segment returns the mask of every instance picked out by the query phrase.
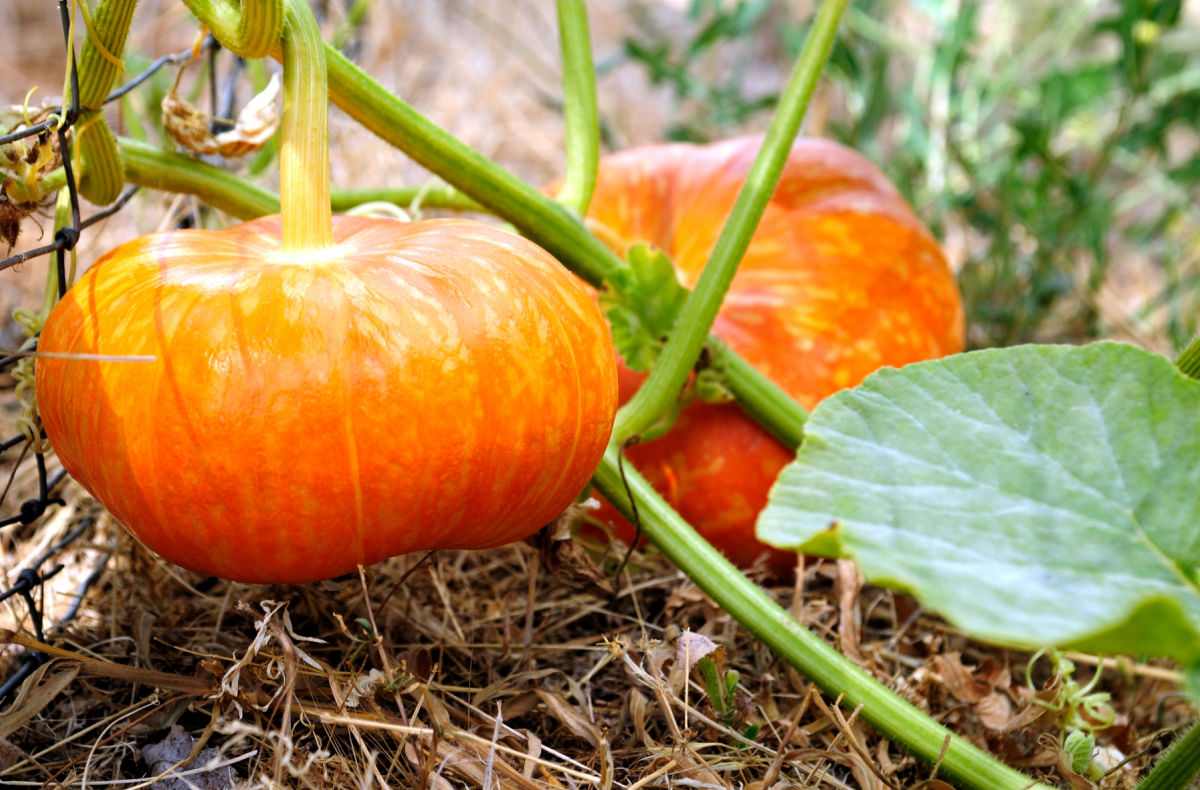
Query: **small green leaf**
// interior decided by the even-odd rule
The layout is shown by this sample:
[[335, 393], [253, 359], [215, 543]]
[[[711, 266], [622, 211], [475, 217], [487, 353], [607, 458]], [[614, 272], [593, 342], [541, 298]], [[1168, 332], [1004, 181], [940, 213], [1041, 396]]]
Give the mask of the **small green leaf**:
[[727, 712], [726, 698], [723, 685], [720, 679], [718, 667], [715, 661], [710, 657], [706, 656], [699, 661], [696, 666], [703, 680], [707, 696], [712, 707], [720, 716], [724, 716]]
[[727, 385], [722, 372], [710, 367], [706, 367], [697, 374], [694, 381], [694, 393], [696, 398], [704, 403], [717, 404], [733, 402], [734, 397]]
[[798, 459], [783, 472], [758, 523], [758, 536], [768, 544], [816, 553], [853, 555], [868, 579], [912, 591], [925, 604], [977, 638], [1020, 647], [1068, 646], [1095, 652], [1169, 656], [1189, 664], [1200, 660], [1200, 382], [1188, 379], [1163, 358], [1127, 345], [1100, 343], [1080, 347], [1028, 346], [975, 352], [875, 373], [862, 386], [830, 397], [812, 412]]
[[640, 243], [631, 248], [628, 255], [629, 267], [620, 271], [601, 294], [600, 302], [612, 326], [614, 342], [623, 359], [631, 369], [644, 372], [652, 367], [687, 296], [687, 290], [679, 283], [671, 260], [663, 252]]
[[1095, 746], [1095, 738], [1092, 734], [1079, 730], [1071, 730], [1063, 741], [1063, 750], [1069, 757], [1071, 770], [1078, 774], [1088, 775], [1092, 762], [1092, 757]]
[[725, 674], [725, 695], [727, 700], [731, 705], [736, 699], [736, 692], [740, 679], [740, 673], [736, 670], [728, 670]]

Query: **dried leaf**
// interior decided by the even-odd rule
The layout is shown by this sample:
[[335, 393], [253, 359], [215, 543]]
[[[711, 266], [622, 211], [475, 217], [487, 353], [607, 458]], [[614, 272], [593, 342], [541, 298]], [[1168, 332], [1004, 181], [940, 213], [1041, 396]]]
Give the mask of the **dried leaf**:
[[551, 692], [539, 689], [536, 693], [552, 716], [565, 726], [576, 736], [586, 741], [594, 748], [599, 749], [604, 740], [603, 735], [598, 727], [560, 696]]
[[[719, 651], [723, 652], [722, 648], [705, 635], [689, 631], [684, 631], [677, 640], [675, 653], [676, 665], [689, 674], [700, 660]], [[723, 655], [713, 658], [723, 665]]]
[[527, 744], [526, 752], [531, 759], [525, 761], [522, 770], [522, 774], [527, 778], [532, 779], [534, 771], [537, 765], [535, 760], [541, 756], [542, 748], [542, 742], [531, 730], [525, 730], [524, 733]]
[[274, 134], [279, 122], [277, 102], [281, 89], [280, 75], [274, 74], [265, 89], [244, 106], [233, 129], [214, 135], [211, 131], [212, 118], [179, 96], [174, 87], [164, 98], [162, 104], [163, 119], [166, 130], [175, 141], [192, 152], [203, 155], [218, 155], [228, 158], [237, 158], [260, 150]]
[[579, 522], [584, 512], [583, 506], [573, 505], [554, 522], [531, 537], [528, 542], [539, 550], [541, 563], [554, 578], [571, 588], [587, 592], [608, 599], [614, 592], [611, 579], [596, 563], [580, 542], [574, 540], [573, 525]]
[[0, 738], [0, 771], [6, 770], [17, 762], [27, 758], [28, 754], [23, 750], [4, 738]]
[[5, 187], [10, 182], [6, 179], [0, 182], [0, 242], [4, 247], [0, 254], [7, 255], [15, 245], [19, 237], [21, 228], [21, 222], [29, 212], [24, 210], [19, 206], [9, 201], [5, 193]]
[[346, 697], [345, 702], [346, 707], [357, 708], [361, 703], [363, 699], [371, 697], [379, 686], [385, 682], [387, 676], [378, 669], [371, 669], [369, 673], [356, 675], [353, 685]]
[[46, 664], [34, 672], [22, 685], [17, 697], [7, 711], [0, 715], [0, 738], [5, 738], [20, 730], [50, 704], [76, 677], [80, 670], [79, 665], [72, 663], [50, 674], [51, 667], [59, 667], [61, 664]]
[[974, 704], [980, 702], [990, 691], [988, 685], [977, 680], [969, 669], [962, 664], [961, 655], [958, 651], [936, 656], [932, 659], [932, 667], [937, 678], [944, 687], [956, 698], [961, 701]]
[[635, 732], [639, 740], [647, 749], [652, 750], [659, 748], [658, 743], [650, 736], [647, 726], [650, 716], [649, 699], [637, 689], [631, 689], [628, 695], [629, 712], [634, 725]]
[[839, 623], [838, 627], [839, 643], [842, 652], [857, 663], [862, 664], [863, 660], [860, 649], [862, 625], [860, 612], [857, 605], [859, 596], [863, 585], [863, 577], [852, 560], [837, 560], [836, 565], [836, 575], [835, 585], [839, 606]]
[[975, 706], [975, 710], [982, 724], [991, 731], [1002, 732], [1007, 731], [1013, 718], [1011, 701], [1003, 694], [995, 691], [982, 698]]

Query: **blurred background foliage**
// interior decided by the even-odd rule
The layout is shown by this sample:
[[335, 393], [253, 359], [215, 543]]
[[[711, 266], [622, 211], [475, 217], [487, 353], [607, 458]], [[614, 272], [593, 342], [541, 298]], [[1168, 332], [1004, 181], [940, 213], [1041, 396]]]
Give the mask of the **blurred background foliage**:
[[[951, 252], [968, 307], [972, 346], [1004, 345], [1032, 341], [1074, 341], [1103, 336], [1126, 337], [1165, 352], [1181, 347], [1198, 328], [1200, 266], [1200, 10], [1177, 0], [856, 0], [849, 10], [821, 98], [808, 121], [808, 131], [832, 136], [868, 155], [885, 170]], [[675, 109], [665, 135], [676, 140], [705, 141], [764, 124], [777, 94], [754, 75], [764, 45], [794, 55], [807, 32], [796, 5], [766, 0], [688, 0], [683, 6], [693, 25], [684, 40], [655, 34], [653, 3], [633, 4], [643, 31], [625, 38], [620, 55], [604, 65], [635, 62], [651, 82], [669, 89]]]
[[[806, 133], [835, 137], [879, 163], [946, 247], [966, 298], [972, 347], [1115, 336], [1167, 354], [1183, 346], [1200, 324], [1200, 0], [852, 0], [829, 69], [806, 121]], [[556, 178], [562, 166], [561, 96], [553, 2], [526, 0], [314, 0], [328, 37], [404, 98], [474, 146], [536, 184]], [[666, 139], [707, 141], [764, 128], [817, 0], [589, 0], [606, 148], [615, 149]], [[53, 91], [64, 69], [56, 16], [45, 0], [3, 0], [0, 4], [0, 60], [12, 74], [0, 104], [19, 104], [32, 85]], [[420, 184], [430, 176], [334, 112], [335, 180], [343, 186]], [[179, 0], [140, 0], [126, 68], [133, 74], [156, 56], [189, 45], [194, 27]], [[226, 117], [267, 80], [258, 63], [238, 72], [226, 53], [219, 62], [223, 82], [240, 73], [237, 93], [210, 92], [206, 69], [193, 65], [185, 81], [187, 98]], [[168, 70], [125, 99], [112, 121], [119, 133], [163, 145], [157, 108], [175, 75]], [[164, 207], [180, 207], [173, 196], [147, 194], [98, 233], [85, 237], [80, 258], [88, 262], [109, 243], [161, 225]], [[0, 316], [39, 301], [40, 266], [9, 274], [0, 296]], [[223, 163], [272, 184], [272, 147], [250, 161]], [[30, 222], [23, 240], [36, 244], [41, 231]]]

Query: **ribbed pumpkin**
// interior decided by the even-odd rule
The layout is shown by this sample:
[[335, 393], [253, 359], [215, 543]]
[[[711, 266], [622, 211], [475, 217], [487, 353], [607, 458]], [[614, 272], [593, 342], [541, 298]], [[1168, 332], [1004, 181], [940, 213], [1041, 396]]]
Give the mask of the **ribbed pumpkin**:
[[145, 544], [171, 561], [200, 572], [248, 582], [299, 582], [332, 577], [395, 554], [437, 548], [486, 548], [524, 538], [554, 518], [581, 492], [606, 447], [616, 405], [617, 375], [608, 328], [590, 292], [546, 252], [516, 235], [483, 223], [455, 219], [417, 222], [335, 217], [333, 246], [302, 252], [282, 250], [277, 217], [218, 231], [182, 231], [141, 237], [109, 253], [85, 274], [54, 309], [40, 337], [41, 351], [91, 355], [147, 355], [153, 360], [41, 358], [37, 370], [38, 401], [46, 432], [64, 467]]
[[[783, 174], [716, 320], [714, 332], [807, 408], [839, 389], [855, 385], [881, 366], [898, 366], [959, 351], [963, 348], [963, 313], [955, 281], [939, 246], [879, 170], [858, 153], [820, 138], [796, 141]], [[622, 253], [636, 242], [649, 242], [672, 256], [681, 282], [691, 287], [699, 276], [757, 152], [761, 139], [748, 137], [708, 145], [674, 144], [633, 149], [604, 158], [588, 218], [600, 236]], [[685, 410], [669, 434], [628, 450], [636, 466], [686, 519], [737, 563], [748, 564], [768, 549], [755, 540], [754, 524], [776, 476], [793, 455], [732, 405], [694, 404]], [[644, 377], [621, 366], [621, 402], [634, 393]], [[628, 525], [608, 507], [603, 512], [627, 539], [632, 534]]]

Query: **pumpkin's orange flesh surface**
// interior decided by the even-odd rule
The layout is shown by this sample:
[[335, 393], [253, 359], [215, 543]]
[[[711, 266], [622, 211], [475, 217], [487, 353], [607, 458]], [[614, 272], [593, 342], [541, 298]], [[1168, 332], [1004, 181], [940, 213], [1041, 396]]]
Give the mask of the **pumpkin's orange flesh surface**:
[[[940, 248], [880, 171], [859, 154], [830, 141], [803, 139], [795, 143], [780, 182], [737, 273], [714, 326], [714, 332], [808, 409], [833, 392], [856, 384], [881, 366], [897, 366], [960, 351], [963, 347], [963, 312], [955, 281]], [[743, 138], [705, 146], [682, 144], [635, 149], [604, 158], [589, 215], [600, 236], [621, 252], [636, 242], [651, 242], [671, 256], [685, 285], [694, 286], [758, 150], [760, 138]], [[748, 564], [767, 549], [756, 541], [753, 527], [776, 476], [792, 455], [732, 405], [689, 406], [666, 437], [630, 448], [634, 464], [687, 520], [736, 563]], [[644, 377], [622, 367], [621, 401], [631, 397]], [[603, 511], [626, 538], [633, 535], [628, 525], [607, 508]]]
[[279, 251], [279, 221], [273, 217], [222, 231], [186, 231], [142, 237], [108, 254], [86, 273], [54, 310], [41, 335], [41, 351], [112, 355], [151, 355], [154, 361], [40, 359], [36, 386], [45, 429], [64, 467], [148, 546], [171, 561], [199, 572], [249, 582], [300, 582], [331, 577], [396, 554], [436, 548], [487, 548], [524, 538], [554, 518], [580, 493], [603, 454], [616, 408], [617, 376], [608, 328], [590, 292], [542, 249], [510, 233], [478, 222], [449, 220], [409, 223], [367, 218], [335, 218], [336, 246], [305, 258]]

